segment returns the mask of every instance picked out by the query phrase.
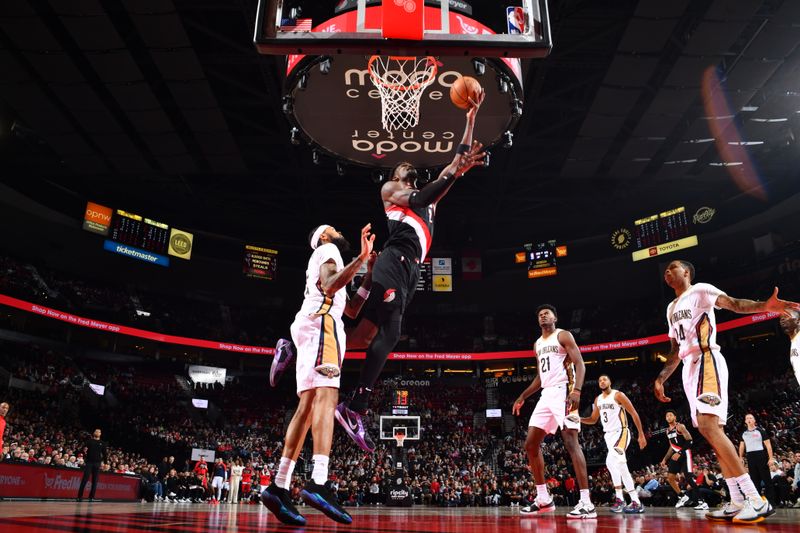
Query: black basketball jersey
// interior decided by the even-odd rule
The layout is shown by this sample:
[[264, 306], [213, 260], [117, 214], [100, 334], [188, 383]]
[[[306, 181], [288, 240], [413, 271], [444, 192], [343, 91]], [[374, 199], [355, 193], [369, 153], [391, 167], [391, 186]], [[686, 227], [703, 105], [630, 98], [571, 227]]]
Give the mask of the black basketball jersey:
[[383, 248], [391, 247], [400, 251], [410, 259], [412, 258], [423, 262], [430, 248], [433, 234], [435, 209], [435, 205], [432, 204], [424, 207], [414, 208], [394, 205], [386, 209], [387, 223], [389, 231], [389, 236]]
[[667, 437], [669, 441], [670, 446], [675, 452], [679, 453], [683, 453], [686, 448], [687, 441], [683, 435], [678, 431], [677, 424], [672, 426], [667, 429]]

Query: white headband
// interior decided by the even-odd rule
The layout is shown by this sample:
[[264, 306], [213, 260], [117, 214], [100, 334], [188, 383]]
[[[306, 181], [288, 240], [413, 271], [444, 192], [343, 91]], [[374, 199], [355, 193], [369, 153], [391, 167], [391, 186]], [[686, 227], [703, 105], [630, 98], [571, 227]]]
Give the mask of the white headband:
[[319, 241], [322, 235], [327, 229], [331, 227], [331, 226], [324, 224], [318, 227], [313, 234], [310, 243], [312, 250], [316, 250], [318, 246]]

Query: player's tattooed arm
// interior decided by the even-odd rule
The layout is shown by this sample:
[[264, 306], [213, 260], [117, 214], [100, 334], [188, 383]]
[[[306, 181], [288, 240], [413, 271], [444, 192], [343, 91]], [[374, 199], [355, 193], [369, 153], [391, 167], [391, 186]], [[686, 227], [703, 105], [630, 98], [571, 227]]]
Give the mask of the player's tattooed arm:
[[364, 276], [358, 290], [347, 303], [344, 310], [344, 314], [349, 318], [356, 319], [361, 310], [371, 289], [372, 281], [372, 272], [374, 264], [377, 258], [377, 253], [373, 250], [370, 254], [367, 261], [367, 272]]
[[693, 438], [691, 434], [688, 430], [684, 424], [678, 423], [677, 422], [676, 427], [681, 434], [687, 442], [687, 447], [692, 445]]
[[335, 294], [355, 277], [364, 261], [368, 259], [373, 249], [375, 237], [376, 236], [370, 233], [371, 228], [371, 224], [368, 224], [361, 229], [361, 250], [358, 256], [341, 270], [337, 272], [335, 263], [330, 260], [320, 266], [320, 270], [319, 285], [325, 295], [332, 298]]
[[655, 380], [654, 389], [657, 399], [662, 402], [670, 402], [671, 398], [667, 397], [664, 392], [664, 384], [678, 366], [680, 362], [678, 355], [678, 345], [676, 339], [671, 339], [671, 347], [667, 357], [664, 367]]
[[800, 304], [795, 302], [787, 301], [778, 298], [779, 288], [775, 287], [773, 293], [767, 301], [757, 301], [746, 299], [737, 299], [724, 294], [718, 296], [716, 302], [716, 306], [741, 314], [749, 314], [763, 312], [772, 312], [785, 314], [789, 314], [789, 310], [800, 310]]

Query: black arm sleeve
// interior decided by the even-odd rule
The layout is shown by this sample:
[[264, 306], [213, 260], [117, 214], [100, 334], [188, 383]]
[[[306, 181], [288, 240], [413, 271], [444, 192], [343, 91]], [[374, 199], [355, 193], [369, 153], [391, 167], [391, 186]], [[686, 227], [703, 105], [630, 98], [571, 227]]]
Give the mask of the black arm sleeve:
[[454, 179], [453, 175], [446, 174], [424, 187], [424, 189], [413, 192], [409, 198], [409, 206], [413, 208], [425, 207], [431, 204], [444, 192]]

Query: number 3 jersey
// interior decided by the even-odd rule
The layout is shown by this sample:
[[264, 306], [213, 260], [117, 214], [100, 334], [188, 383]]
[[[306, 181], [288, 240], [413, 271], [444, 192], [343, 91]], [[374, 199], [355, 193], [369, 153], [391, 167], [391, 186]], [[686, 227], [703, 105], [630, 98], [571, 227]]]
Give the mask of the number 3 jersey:
[[534, 350], [537, 356], [538, 372], [540, 379], [542, 388], [552, 387], [558, 385], [566, 383], [570, 391], [574, 383], [574, 366], [567, 356], [566, 350], [560, 343], [558, 339], [561, 329], [556, 329], [553, 333], [546, 338], [542, 336], [537, 339], [534, 345]]
[[705, 353], [720, 353], [720, 348], [716, 340], [717, 332], [715, 312], [717, 298], [725, 293], [712, 285], [704, 283], [699, 283], [692, 286], [667, 306], [667, 320], [669, 327], [668, 336], [679, 344], [679, 357], [683, 360], [689, 358], [695, 360]]

